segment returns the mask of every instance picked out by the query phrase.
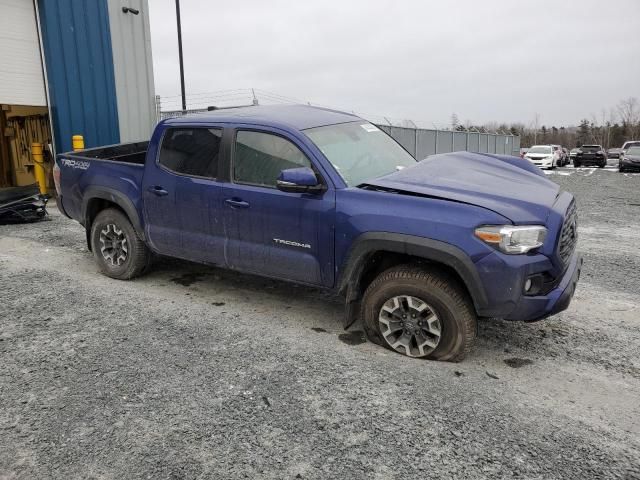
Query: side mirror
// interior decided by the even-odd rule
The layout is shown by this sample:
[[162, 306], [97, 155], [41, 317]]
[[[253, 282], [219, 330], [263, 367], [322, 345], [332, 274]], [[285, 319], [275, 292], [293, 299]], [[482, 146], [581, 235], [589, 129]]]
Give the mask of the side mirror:
[[319, 193], [325, 190], [323, 185], [319, 183], [315, 173], [311, 168], [305, 167], [301, 167], [282, 170], [277, 180], [276, 185], [279, 190], [290, 193]]

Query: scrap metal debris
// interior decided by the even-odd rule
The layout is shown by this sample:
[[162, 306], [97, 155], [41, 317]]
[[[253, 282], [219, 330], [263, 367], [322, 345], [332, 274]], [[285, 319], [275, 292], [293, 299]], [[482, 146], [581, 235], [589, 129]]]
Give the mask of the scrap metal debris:
[[34, 184], [29, 186], [5, 188], [0, 189], [0, 224], [21, 223], [34, 222], [48, 218], [46, 207], [49, 196], [40, 194], [38, 186]]

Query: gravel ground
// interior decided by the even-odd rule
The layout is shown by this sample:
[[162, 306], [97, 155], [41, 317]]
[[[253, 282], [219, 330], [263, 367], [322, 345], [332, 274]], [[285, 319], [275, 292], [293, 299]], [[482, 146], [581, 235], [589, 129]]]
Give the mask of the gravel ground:
[[580, 210], [580, 248], [585, 256], [585, 269], [573, 303], [567, 311], [538, 324], [482, 321], [475, 350], [461, 365], [412, 360], [363, 341], [357, 327], [347, 334], [341, 330], [342, 307], [338, 299], [323, 292], [172, 260], [159, 261], [149, 275], [131, 282], [113, 281], [97, 273], [80, 226], [53, 211], [49, 222], [0, 228], [0, 478], [306, 478], [640, 478], [640, 221], [640, 175], [623, 175], [609, 169], [557, 169], [548, 176], [576, 195]]

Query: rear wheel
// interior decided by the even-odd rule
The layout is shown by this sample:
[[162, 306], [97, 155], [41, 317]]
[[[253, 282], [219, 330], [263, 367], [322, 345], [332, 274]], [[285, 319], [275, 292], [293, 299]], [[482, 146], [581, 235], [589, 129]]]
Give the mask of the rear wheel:
[[97, 215], [91, 227], [91, 244], [94, 257], [102, 273], [113, 278], [126, 280], [138, 276], [144, 272], [151, 263], [151, 253], [145, 244], [138, 236], [130, 221], [121, 211], [114, 209], [105, 209]]
[[581, 167], [581, 163], [577, 161], [574, 161], [574, 166], [575, 168], [579, 168]]
[[362, 315], [368, 339], [404, 355], [446, 361], [461, 361], [473, 346], [476, 332], [476, 316], [470, 299], [465, 291], [460, 287], [455, 279], [434, 269], [424, 269], [408, 265], [391, 268], [382, 273], [370, 284], [365, 293], [362, 304]]

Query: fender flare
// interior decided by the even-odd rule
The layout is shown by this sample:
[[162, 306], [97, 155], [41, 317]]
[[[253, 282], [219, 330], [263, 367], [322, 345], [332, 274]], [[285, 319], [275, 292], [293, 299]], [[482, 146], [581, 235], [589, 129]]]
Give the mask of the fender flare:
[[122, 192], [108, 187], [96, 186], [90, 186], [84, 191], [81, 213], [82, 223], [85, 227], [87, 231], [87, 240], [90, 250], [90, 231], [88, 219], [88, 207], [91, 200], [98, 199], [103, 199], [118, 205], [125, 213], [131, 222], [138, 236], [144, 241], [145, 239], [144, 230], [142, 226], [138, 212], [132, 201]]
[[417, 236], [386, 232], [367, 232], [357, 237], [354, 241], [344, 267], [339, 275], [338, 292], [345, 296], [346, 310], [344, 323], [346, 329], [357, 319], [361, 294], [360, 287], [361, 277], [367, 262], [369, 255], [377, 251], [387, 251], [409, 255], [444, 264], [453, 269], [459, 276], [470, 295], [476, 311], [479, 315], [487, 308], [488, 302], [482, 281], [472, 260], [464, 251], [455, 246], [445, 242]]

